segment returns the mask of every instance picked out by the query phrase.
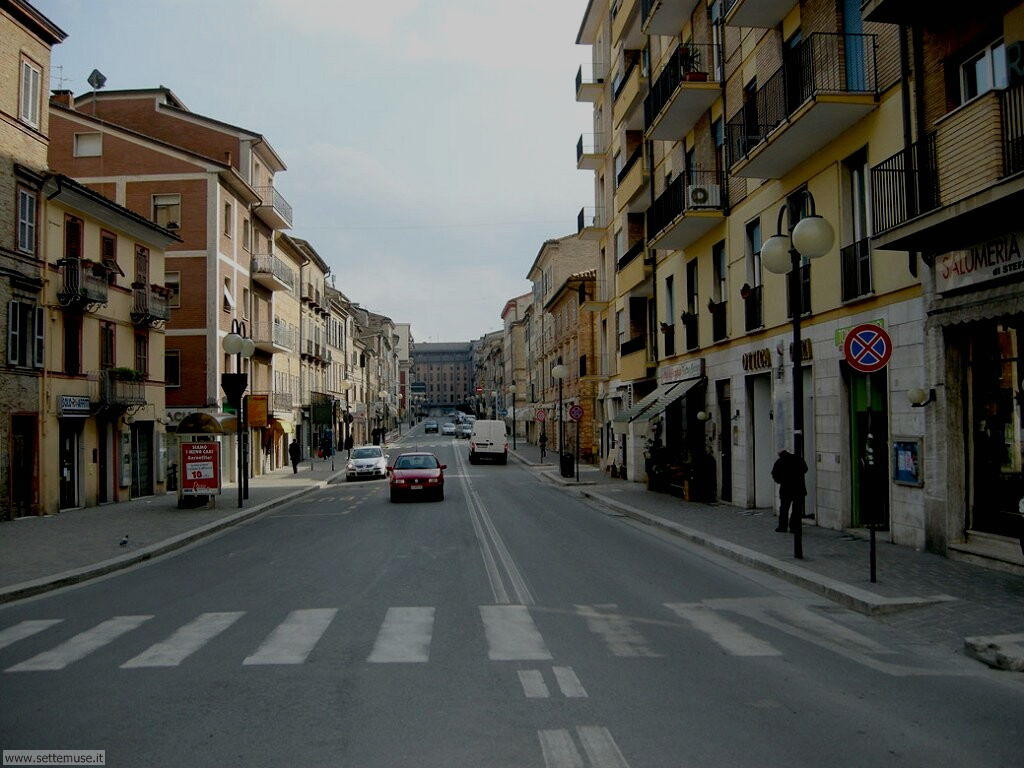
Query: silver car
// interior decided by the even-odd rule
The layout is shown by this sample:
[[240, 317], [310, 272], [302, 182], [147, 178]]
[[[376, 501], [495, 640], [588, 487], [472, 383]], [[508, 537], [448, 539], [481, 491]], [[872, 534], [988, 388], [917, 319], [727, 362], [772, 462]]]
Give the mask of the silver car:
[[346, 469], [346, 480], [350, 481], [358, 479], [378, 479], [387, 477], [387, 459], [380, 446], [368, 445], [353, 447]]

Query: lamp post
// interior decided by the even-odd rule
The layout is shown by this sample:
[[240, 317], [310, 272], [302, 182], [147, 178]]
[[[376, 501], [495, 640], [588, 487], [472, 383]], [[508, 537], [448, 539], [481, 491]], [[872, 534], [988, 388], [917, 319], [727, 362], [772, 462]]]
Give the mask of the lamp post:
[[396, 395], [398, 400], [397, 405], [398, 416], [397, 420], [398, 434], [400, 438], [401, 436], [402, 421], [404, 417], [404, 413], [402, 409], [402, 402], [404, 398], [404, 394], [400, 392]]
[[559, 363], [552, 367], [551, 374], [558, 382], [558, 391], [559, 403], [558, 407], [559, 435], [559, 441], [558, 445], [560, 460], [563, 451], [564, 441], [563, 404], [563, 380], [567, 375], [568, 371], [565, 365]]
[[516, 423], [516, 384], [511, 384], [508, 389], [511, 397], [512, 426], [513, 450], [517, 450]]
[[[804, 190], [801, 198], [787, 201], [780, 209], [777, 220], [777, 232], [762, 245], [761, 261], [769, 271], [775, 274], [789, 274], [789, 281], [792, 317], [793, 409], [793, 432], [794, 454], [802, 460], [804, 453], [804, 433], [802, 354], [801, 323], [802, 318], [801, 261], [803, 256], [812, 259], [822, 257], [831, 250], [834, 242], [833, 226], [816, 213], [814, 198], [808, 190]], [[793, 500], [790, 527], [794, 532], [794, 557], [802, 560], [802, 521], [806, 497], [798, 495]], [[782, 218], [788, 212], [789, 234], [782, 234]], [[805, 200], [808, 204], [809, 214], [800, 218]]]
[[222, 339], [222, 347], [226, 353], [236, 355], [236, 373], [223, 373], [221, 377], [221, 386], [230, 404], [235, 408], [238, 461], [238, 505], [240, 509], [243, 505], [243, 499], [248, 497], [247, 468], [246, 453], [244, 446], [245, 415], [243, 411], [244, 395], [247, 388], [247, 374], [242, 371], [242, 360], [250, 358], [255, 350], [255, 343], [248, 335], [245, 323], [233, 318], [230, 332]]
[[386, 389], [381, 389], [378, 393], [381, 403], [381, 409], [380, 430], [381, 428], [380, 443], [383, 447], [385, 443], [385, 438], [387, 431], [387, 401], [388, 393]]

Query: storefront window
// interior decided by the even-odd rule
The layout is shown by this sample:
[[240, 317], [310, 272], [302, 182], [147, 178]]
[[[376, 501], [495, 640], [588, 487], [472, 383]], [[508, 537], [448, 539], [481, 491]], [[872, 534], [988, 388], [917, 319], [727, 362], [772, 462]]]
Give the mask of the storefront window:
[[970, 526], [976, 530], [1016, 537], [1020, 534], [1022, 507], [1024, 503], [1024, 476], [1021, 471], [1024, 446], [1021, 417], [1024, 395], [1021, 388], [1023, 363], [1020, 354], [1020, 344], [1024, 323], [1022, 319], [986, 326], [972, 334], [969, 365], [971, 393], [971, 438], [973, 505]]

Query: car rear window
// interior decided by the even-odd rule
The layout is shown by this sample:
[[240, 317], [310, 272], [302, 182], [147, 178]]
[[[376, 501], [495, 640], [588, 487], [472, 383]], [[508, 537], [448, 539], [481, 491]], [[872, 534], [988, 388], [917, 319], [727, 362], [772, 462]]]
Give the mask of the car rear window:
[[395, 469], [426, 469], [437, 468], [438, 464], [436, 459], [432, 456], [405, 456], [399, 458], [395, 465]]
[[382, 456], [382, 452], [380, 448], [372, 447], [370, 448], [357, 448], [352, 451], [352, 458], [359, 459], [378, 458]]

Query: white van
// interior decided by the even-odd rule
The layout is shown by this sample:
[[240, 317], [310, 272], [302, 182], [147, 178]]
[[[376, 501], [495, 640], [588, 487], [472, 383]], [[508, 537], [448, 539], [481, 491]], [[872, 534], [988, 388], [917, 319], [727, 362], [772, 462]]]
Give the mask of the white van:
[[470, 437], [470, 445], [469, 460], [471, 464], [476, 464], [481, 458], [491, 458], [502, 464], [507, 463], [509, 445], [504, 421], [498, 420], [476, 420], [473, 424], [472, 433]]

